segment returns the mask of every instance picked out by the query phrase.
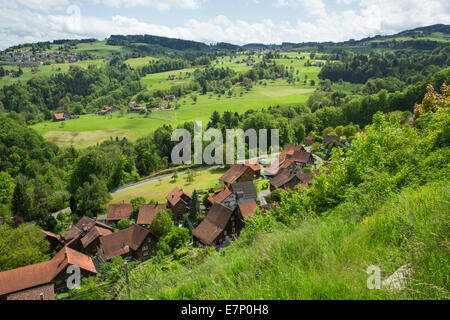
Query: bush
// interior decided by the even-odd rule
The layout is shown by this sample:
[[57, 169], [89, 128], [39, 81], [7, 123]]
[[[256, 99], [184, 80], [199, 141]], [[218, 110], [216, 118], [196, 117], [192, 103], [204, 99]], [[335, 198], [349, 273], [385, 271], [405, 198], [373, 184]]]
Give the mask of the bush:
[[119, 221], [117, 225], [119, 230], [123, 230], [129, 228], [131, 225], [131, 221], [127, 219], [123, 219]]

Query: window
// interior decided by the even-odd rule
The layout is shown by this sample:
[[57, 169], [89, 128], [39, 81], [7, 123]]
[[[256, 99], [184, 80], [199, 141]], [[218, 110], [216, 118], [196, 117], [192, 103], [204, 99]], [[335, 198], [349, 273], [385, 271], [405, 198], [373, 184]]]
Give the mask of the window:
[[232, 221], [232, 227], [235, 227], [235, 221]]
[[148, 250], [148, 246], [143, 246], [142, 249], [143, 251], [147, 251]]
[[151, 243], [152, 241], [153, 240], [149, 237], [147, 241], [149, 242], [147, 243]]
[[233, 226], [232, 230], [232, 234], [235, 234], [236, 232], [236, 230]]
[[224, 231], [224, 236], [227, 236], [227, 230]]
[[231, 221], [234, 221], [235, 219], [235, 217], [233, 215], [231, 218]]
[[148, 256], [148, 252], [146, 250], [143, 254], [144, 258], [146, 256]]

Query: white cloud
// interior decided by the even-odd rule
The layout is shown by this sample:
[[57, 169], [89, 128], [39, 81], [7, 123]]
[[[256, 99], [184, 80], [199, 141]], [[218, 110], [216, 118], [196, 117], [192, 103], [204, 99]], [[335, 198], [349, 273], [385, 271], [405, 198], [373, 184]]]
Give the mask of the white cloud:
[[101, 4], [114, 7], [130, 7], [147, 6], [156, 8], [157, 10], [164, 11], [174, 8], [189, 9], [194, 9], [198, 8], [198, 4], [197, 0], [93, 0], [93, 2], [97, 4]]
[[[83, 15], [77, 5], [68, 6], [65, 12], [47, 11], [51, 9], [34, 9], [35, 0], [19, 0], [28, 4], [24, 7], [12, 2], [6, 3], [0, 12], [0, 48], [5, 48], [11, 45], [27, 42], [44, 41], [65, 38], [79, 38], [94, 37], [102, 39], [112, 34], [149, 34], [208, 42], [229, 42], [239, 44], [254, 42], [270, 43], [314, 41], [343, 41], [352, 38], [357, 39], [378, 34], [391, 34], [411, 28], [450, 21], [450, 3], [442, 0], [430, 0], [425, 3], [421, 0], [337, 0], [343, 2], [355, 2], [358, 6], [353, 6], [344, 11], [330, 11], [321, 0], [314, 1], [300, 0], [283, 0], [288, 2], [295, 1], [296, 5], [308, 12], [311, 19], [295, 21], [276, 21], [265, 19], [251, 23], [247, 21], [235, 19], [222, 15], [217, 15], [205, 20], [189, 19], [174, 27], [142, 21], [135, 18], [122, 15], [115, 15], [110, 18], [101, 18]], [[140, 1], [147, 2], [151, 0], [134, 0], [135, 4]], [[166, 2], [172, 5], [175, 1]], [[56, 0], [50, 0], [56, 4]]]

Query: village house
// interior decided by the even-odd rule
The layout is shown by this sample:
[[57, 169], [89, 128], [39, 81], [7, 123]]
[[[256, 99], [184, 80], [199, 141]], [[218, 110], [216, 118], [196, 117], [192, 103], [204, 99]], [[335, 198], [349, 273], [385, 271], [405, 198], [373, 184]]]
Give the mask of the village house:
[[305, 146], [310, 146], [315, 143], [315, 139], [311, 137], [306, 137], [305, 140]]
[[65, 113], [55, 113], [53, 116], [53, 121], [55, 121], [55, 122], [68, 120], [80, 118], [79, 117], [78, 115], [72, 115], [67, 112], [63, 112]]
[[140, 104], [138, 104], [134, 106], [130, 109], [130, 112], [140, 112], [147, 111], [147, 107], [144, 106]]
[[299, 173], [305, 167], [313, 165], [315, 161], [313, 156], [310, 152], [302, 151], [296, 151], [293, 155], [288, 155], [286, 159], [280, 166], [280, 172], [287, 170], [292, 173]]
[[90, 254], [94, 251], [95, 253], [95, 246], [100, 236], [112, 233], [113, 228], [109, 226], [94, 220], [84, 215], [77, 223], [73, 225], [70, 229], [58, 236], [58, 238], [61, 244], [70, 248], [78, 251], [83, 252]]
[[129, 104], [130, 109], [131, 108], [136, 106], [137, 105], [136, 101], [130, 101]]
[[336, 142], [338, 146], [343, 148], [344, 146], [341, 142], [340, 137], [338, 136], [324, 136], [324, 146], [326, 150], [330, 144], [334, 142]]
[[157, 248], [158, 238], [147, 229], [137, 225], [138, 224], [134, 224], [128, 228], [122, 230], [100, 238], [100, 245], [97, 253], [100, 262], [104, 263], [111, 260], [112, 258], [120, 256], [125, 259], [131, 259], [141, 261], [146, 261], [156, 254]]
[[182, 215], [188, 212], [190, 203], [192, 199], [192, 196], [181, 189], [176, 187], [166, 196], [169, 210], [170, 208], [174, 215], [174, 220], [178, 221], [182, 221]]
[[215, 202], [204, 219], [192, 233], [195, 244], [201, 246], [205, 245], [208, 246], [215, 246], [219, 248], [228, 244], [237, 237], [244, 225], [241, 219], [239, 219], [236, 212], [225, 206], [219, 203]]
[[110, 107], [107, 107], [103, 109], [98, 112], [98, 115], [105, 115], [110, 114], [119, 110], [117, 107], [113, 106], [108, 106]]
[[270, 180], [270, 191], [272, 192], [277, 189], [289, 190], [294, 191], [298, 189], [299, 185], [301, 185], [303, 189], [307, 188], [308, 186], [314, 178], [315, 174], [313, 173], [307, 173], [295, 174], [288, 171], [284, 171], [278, 175]]
[[137, 221], [136, 223], [141, 226], [149, 226], [152, 222], [154, 218], [159, 211], [163, 211], [167, 209], [167, 205], [165, 204], [161, 204], [155, 203], [157, 204], [145, 204], [141, 205], [139, 211]]
[[246, 218], [253, 217], [257, 208], [257, 204], [254, 200], [250, 202], [242, 203], [237, 206], [235, 210], [236, 210], [236, 212], [237, 216], [240, 220], [245, 222]]
[[229, 170], [222, 175], [219, 179], [220, 183], [229, 186], [233, 183], [236, 182], [248, 181], [252, 181], [259, 177], [260, 173], [260, 170], [255, 170], [255, 166], [242, 163], [236, 163], [231, 166]]
[[212, 204], [217, 203], [215, 202], [220, 203], [224, 205], [233, 209], [236, 207], [237, 203], [237, 199], [235, 194], [227, 187], [223, 187], [214, 191], [214, 193], [208, 197], [208, 201]]
[[121, 220], [128, 219], [130, 219], [132, 214], [133, 208], [132, 204], [129, 204], [124, 203], [120, 204], [112, 204], [108, 206], [107, 218], [106, 219], [108, 224], [113, 225], [111, 224], [115, 224]]
[[231, 185], [231, 189], [232, 191], [236, 196], [236, 197], [238, 204], [246, 203], [249, 202], [256, 201], [257, 197], [257, 193], [253, 181], [247, 181], [243, 182], [239, 182]]
[[80, 267], [82, 276], [89, 276], [97, 274], [98, 270], [93, 261], [90, 257], [67, 247], [63, 247], [51, 260], [2, 272], [0, 272], [0, 300], [53, 300], [55, 296], [55, 292], [60, 293], [68, 290], [66, 283], [67, 278], [71, 275], [67, 273], [67, 268], [72, 265]]
[[166, 95], [164, 98], [164, 100], [171, 102], [176, 102], [176, 96], [174, 95]]

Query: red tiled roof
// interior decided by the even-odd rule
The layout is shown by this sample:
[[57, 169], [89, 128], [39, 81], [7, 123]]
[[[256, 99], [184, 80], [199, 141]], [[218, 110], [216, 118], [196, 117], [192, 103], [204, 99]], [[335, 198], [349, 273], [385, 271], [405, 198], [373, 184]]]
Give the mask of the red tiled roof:
[[306, 137], [305, 140], [305, 144], [308, 145], [313, 145], [311, 144], [315, 143], [315, 139], [311, 137]]
[[126, 229], [104, 236], [100, 238], [100, 243], [106, 260], [109, 260], [117, 256], [120, 256], [127, 253], [131, 250], [137, 250], [142, 244], [145, 239], [151, 232], [148, 230], [135, 224]]
[[76, 265], [85, 270], [93, 273], [97, 273], [94, 263], [90, 257], [76, 251], [67, 247], [62, 248], [51, 260], [2, 272], [0, 272], [0, 296], [5, 294], [12, 293], [23, 290], [50, 283], [55, 277], [69, 265]]
[[57, 120], [65, 120], [65, 114], [63, 113], [57, 113], [55, 114], [54, 115], [54, 119]]
[[244, 164], [251, 168], [253, 171], [258, 172], [261, 170], [261, 166], [257, 160], [247, 160], [249, 161], [245, 161]]
[[299, 145], [293, 144], [287, 144], [284, 149], [280, 154], [279, 157], [280, 163], [284, 162], [288, 155], [292, 155], [296, 152], [304, 150], [303, 149], [303, 147]]
[[223, 205], [216, 202], [211, 208], [206, 217], [194, 231], [193, 229], [192, 235], [194, 236], [205, 244], [209, 245], [214, 242], [221, 233], [222, 233], [226, 226], [234, 211]]
[[169, 202], [171, 206], [175, 206], [181, 199], [185, 205], [189, 205], [188, 201], [193, 197], [178, 187], [175, 187], [166, 197], [167, 201]]
[[251, 216], [254, 216], [256, 208], [257, 208], [257, 203], [255, 202], [249, 202], [245, 203], [239, 204], [239, 209], [241, 213], [243, 218], [245, 219]]
[[166, 205], [164, 204], [144, 204], [140, 206], [137, 222], [138, 225], [150, 225], [158, 212], [166, 209]]
[[231, 190], [230, 190], [226, 187], [222, 187], [222, 188], [215, 190], [214, 194], [208, 197], [208, 199], [212, 205], [215, 202], [221, 203], [231, 195], [233, 194]]
[[108, 206], [108, 211], [106, 220], [109, 221], [118, 221], [124, 219], [130, 219], [133, 209], [133, 208], [132, 204], [112, 204]]

